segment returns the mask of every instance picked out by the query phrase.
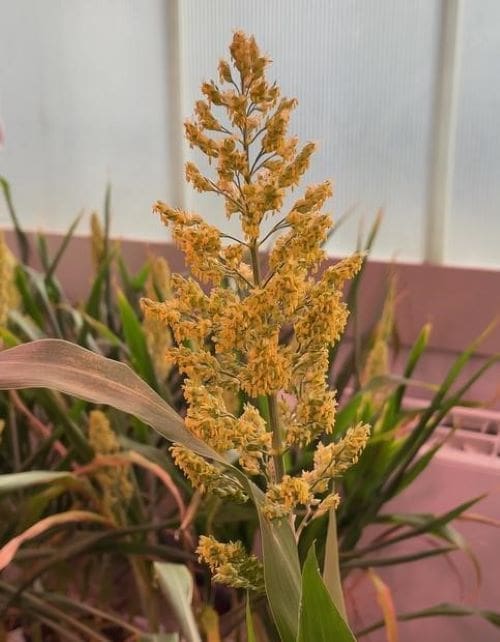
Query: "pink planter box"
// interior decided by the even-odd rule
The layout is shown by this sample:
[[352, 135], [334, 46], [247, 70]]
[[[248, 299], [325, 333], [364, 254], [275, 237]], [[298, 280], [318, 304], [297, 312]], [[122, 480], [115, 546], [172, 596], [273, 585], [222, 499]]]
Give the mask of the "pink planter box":
[[[450, 445], [445, 446], [418, 480], [406, 491], [392, 502], [384, 512], [415, 513], [444, 513], [464, 502], [484, 493], [488, 496], [468, 511], [497, 521], [497, 527], [468, 520], [455, 521], [455, 526], [466, 539], [477, 559], [481, 570], [481, 577], [478, 585], [474, 566], [469, 557], [459, 552], [392, 567], [381, 567], [376, 570], [391, 589], [396, 610], [401, 613], [420, 610], [445, 602], [459, 603], [474, 608], [488, 609], [500, 612], [500, 458], [498, 454], [499, 435], [469, 433], [459, 430]], [[500, 638], [500, 630], [476, 616], [457, 618], [435, 617], [399, 623], [400, 642], [420, 642], [424, 640], [444, 642], [497, 642]], [[375, 592], [367, 576], [359, 573], [349, 578], [346, 584], [346, 596], [348, 601], [353, 629], [359, 630], [382, 617], [375, 596]], [[383, 557], [403, 555], [432, 547], [429, 541], [421, 537], [384, 550]], [[384, 642], [388, 639], [382, 629], [362, 638], [366, 642]]]

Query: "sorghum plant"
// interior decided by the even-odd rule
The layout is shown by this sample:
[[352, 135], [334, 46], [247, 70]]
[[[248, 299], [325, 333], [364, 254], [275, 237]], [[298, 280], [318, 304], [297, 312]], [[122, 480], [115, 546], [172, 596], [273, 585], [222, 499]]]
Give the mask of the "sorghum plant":
[[[329, 181], [311, 186], [285, 210], [286, 194], [297, 187], [308, 166], [316, 145], [310, 142], [300, 147], [296, 137], [288, 135], [289, 119], [298, 101], [281, 96], [279, 86], [266, 80], [268, 62], [253, 38], [236, 31], [230, 46], [231, 62], [219, 62], [219, 84], [213, 81], [202, 83], [203, 98], [195, 104], [195, 118], [184, 123], [188, 143], [202, 153], [214, 167], [213, 176], [204, 174], [192, 161], [186, 164], [186, 178], [198, 192], [213, 192], [222, 198], [228, 219], [237, 215], [242, 228], [240, 238], [229, 236], [197, 215], [157, 202], [154, 208], [182, 251], [193, 278], [173, 277], [174, 296], [165, 302], [142, 300], [146, 317], [164, 321], [177, 343], [167, 351], [167, 358], [185, 375], [184, 392], [188, 405], [185, 423], [190, 431], [220, 453], [234, 453], [242, 470], [265, 489], [263, 512], [267, 519], [289, 518], [297, 536], [309, 521], [336, 507], [340, 499], [331, 482], [356, 461], [370, 433], [365, 423], [350, 428], [341, 440], [324, 445], [320, 437], [334, 432], [336, 397], [327, 384], [330, 348], [340, 339], [349, 312], [342, 299], [344, 283], [359, 271], [364, 257], [358, 253], [337, 263], [315, 278], [325, 257], [322, 248], [333, 220], [322, 208], [333, 192]], [[220, 544], [210, 537], [201, 537], [198, 553], [215, 573], [215, 580], [238, 587], [255, 588], [259, 584], [257, 566], [244, 558], [244, 551], [237, 543]], [[174, 459], [196, 489], [241, 501], [248, 499], [244, 488], [238, 479], [178, 443], [171, 448]], [[313, 468], [294, 476], [287, 473], [287, 462], [300, 449], [316, 443]], [[269, 239], [275, 239], [264, 264], [260, 250]], [[294, 338], [293, 342], [279, 340], [290, 329]], [[235, 413], [234, 396], [240, 403]]]

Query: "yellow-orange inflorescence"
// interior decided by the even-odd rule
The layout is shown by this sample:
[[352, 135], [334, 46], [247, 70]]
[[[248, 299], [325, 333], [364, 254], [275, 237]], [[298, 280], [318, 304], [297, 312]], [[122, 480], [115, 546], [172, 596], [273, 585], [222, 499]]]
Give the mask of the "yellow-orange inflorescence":
[[15, 282], [15, 274], [16, 262], [15, 258], [6, 244], [3, 232], [0, 232], [0, 325], [4, 325], [7, 321], [10, 311], [17, 308], [20, 301], [20, 297]]
[[248, 555], [240, 542], [221, 543], [210, 536], [202, 536], [199, 541], [197, 552], [199, 559], [209, 566], [213, 574], [214, 581], [238, 588], [242, 588], [259, 592], [264, 592], [264, 578], [262, 565], [254, 555]]
[[[103, 504], [103, 509], [112, 517], [113, 510], [118, 504], [129, 501], [133, 494], [133, 488], [130, 478], [129, 466], [107, 466], [98, 470], [95, 476], [101, 488]], [[107, 417], [101, 410], [94, 410], [90, 412], [88, 427], [88, 434], [89, 442], [96, 456], [117, 454], [122, 450], [117, 435], [113, 430]]]
[[[331, 489], [330, 481], [356, 460], [369, 434], [366, 426], [354, 428], [340, 441], [317, 447], [313, 470], [294, 477], [286, 474], [282, 460], [285, 450], [313, 446], [321, 435], [332, 434], [335, 420], [336, 396], [328, 386], [329, 352], [345, 328], [348, 312], [343, 300], [343, 285], [360, 270], [364, 256], [357, 254], [319, 272], [332, 219], [322, 208], [333, 192], [329, 180], [309, 187], [285, 209], [287, 193], [296, 188], [308, 167], [316, 144], [299, 145], [297, 138], [288, 134], [289, 121], [298, 101], [281, 96], [279, 87], [265, 78], [269, 60], [260, 51], [254, 39], [236, 31], [230, 46], [231, 60], [219, 63], [219, 80], [202, 83], [203, 98], [196, 103], [193, 118], [185, 123], [187, 143], [207, 156], [213, 174], [205, 174], [192, 160], [186, 164], [186, 178], [198, 192], [213, 192], [223, 199], [227, 217], [238, 216], [242, 231], [238, 239], [205, 222], [198, 214], [182, 211], [160, 202], [153, 206], [183, 252], [193, 278], [172, 276], [172, 296], [164, 301], [143, 299], [144, 314], [166, 324], [175, 342], [165, 356], [185, 377], [184, 391], [187, 403], [186, 427], [220, 453], [230, 453], [248, 475], [259, 475], [267, 486], [263, 513], [270, 519], [288, 516], [298, 508], [318, 515], [335, 506], [339, 498]], [[241, 483], [219, 467], [175, 444], [172, 451], [175, 460], [196, 488], [242, 499]], [[266, 262], [260, 259], [263, 243], [270, 244]]]

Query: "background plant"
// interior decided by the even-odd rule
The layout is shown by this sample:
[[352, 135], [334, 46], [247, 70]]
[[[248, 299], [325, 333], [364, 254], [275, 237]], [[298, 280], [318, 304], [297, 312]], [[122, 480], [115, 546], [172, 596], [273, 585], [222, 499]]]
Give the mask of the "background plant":
[[[189, 517], [186, 512], [189, 495], [168, 454], [167, 445], [139, 421], [121, 413], [79, 401], [53, 391], [35, 390], [1, 393], [0, 404], [4, 430], [0, 447], [3, 527], [0, 540], [3, 545], [34, 527], [34, 533], [45, 538], [46, 545], [29, 548], [31, 540], [15, 555], [15, 572], [8, 573], [0, 588], [3, 598], [3, 620], [7, 628], [20, 624], [33, 635], [45, 635], [46, 630], [75, 632], [73, 637], [93, 631], [91, 639], [124, 639], [134, 631], [159, 630], [164, 599], [153, 582], [153, 561], [193, 560]], [[165, 261], [153, 256], [137, 275], [129, 274], [119, 248], [109, 241], [110, 191], [106, 195], [103, 221], [92, 215], [92, 244], [95, 272], [86, 300], [78, 307], [69, 301], [55, 273], [76, 229], [76, 220], [52, 257], [45, 237], [38, 234], [35, 245], [22, 229], [16, 215], [7, 181], [2, 182], [26, 261], [37, 259], [42, 269], [35, 269], [26, 262], [16, 262], [3, 241], [0, 245], [5, 292], [1, 300], [9, 309], [0, 328], [2, 340], [7, 347], [44, 337], [59, 337], [129, 364], [156, 389], [182, 408], [176, 375], [155, 358], [169, 337], [158, 337], [153, 326], [142, 323], [138, 311], [138, 297], [142, 294], [168, 296], [169, 274]], [[108, 527], [108, 532], [94, 531], [97, 524]], [[127, 587], [117, 593], [116, 585]]]

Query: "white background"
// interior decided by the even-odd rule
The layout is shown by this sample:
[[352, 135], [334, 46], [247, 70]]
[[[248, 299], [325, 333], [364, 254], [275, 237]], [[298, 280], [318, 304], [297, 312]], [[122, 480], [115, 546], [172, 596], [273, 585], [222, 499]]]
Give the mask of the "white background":
[[[107, 181], [113, 185], [114, 234], [145, 239], [168, 238], [151, 211], [151, 203], [158, 198], [199, 210], [214, 222], [227, 225], [218, 201], [206, 200], [182, 187], [181, 164], [191, 153], [181, 145], [181, 118], [191, 114], [201, 80], [216, 76], [217, 60], [226, 53], [233, 29], [242, 28], [255, 35], [261, 46], [275, 61], [269, 74], [280, 82], [285, 94], [300, 98], [292, 129], [303, 138], [321, 143], [310, 173], [311, 182], [333, 176], [337, 192], [330, 207], [337, 216], [355, 204], [357, 214], [334, 237], [330, 251], [345, 254], [355, 246], [361, 218], [367, 228], [377, 208], [384, 207], [385, 221], [374, 253], [376, 257], [413, 261], [428, 259], [426, 232], [428, 227], [430, 178], [442, 38], [443, 0], [178, 0], [16, 0], [0, 0], [0, 114], [6, 138], [0, 154], [0, 174], [9, 179], [24, 226], [62, 232], [79, 212], [101, 207]], [[450, 206], [441, 243], [446, 263], [480, 266], [500, 266], [500, 3], [495, 0], [463, 0], [459, 50], [454, 154], [451, 165]], [[3, 201], [0, 206], [0, 224], [9, 223]]]

